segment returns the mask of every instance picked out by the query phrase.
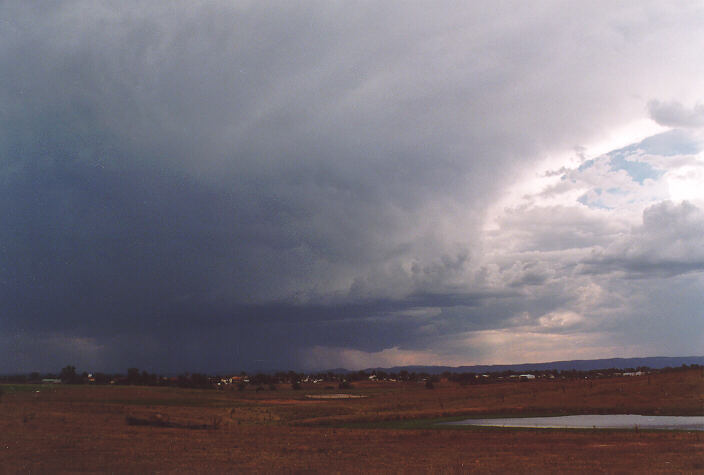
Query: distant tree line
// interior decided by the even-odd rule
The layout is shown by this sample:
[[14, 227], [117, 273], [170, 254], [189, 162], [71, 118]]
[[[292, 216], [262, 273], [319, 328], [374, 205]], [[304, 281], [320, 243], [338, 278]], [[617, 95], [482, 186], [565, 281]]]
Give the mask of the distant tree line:
[[212, 388], [211, 378], [204, 374], [196, 373], [185, 373], [175, 377], [163, 376], [136, 368], [128, 368], [126, 373], [106, 373], [98, 372], [94, 373], [84, 372], [78, 373], [75, 366], [67, 365], [58, 373], [44, 373], [34, 372], [27, 374], [8, 375], [0, 376], [0, 383], [39, 384], [37, 383], [59, 381], [64, 384], [127, 385], [158, 386], [173, 386], [195, 388]]
[[163, 376], [133, 367], [127, 369], [126, 373], [78, 372], [74, 366], [68, 364], [58, 373], [44, 373], [34, 372], [26, 374], [8, 375], [0, 375], [0, 383], [38, 383], [59, 381], [65, 384], [168, 386], [188, 388], [221, 388], [225, 382], [241, 390], [253, 385], [258, 390], [266, 388], [271, 390], [276, 389], [276, 385], [287, 384], [294, 389], [300, 389], [304, 383], [323, 383], [336, 386], [341, 389], [350, 389], [353, 383], [360, 381], [425, 382], [427, 388], [432, 389], [434, 383], [444, 380], [463, 385], [488, 384], [516, 380], [522, 375], [529, 374], [535, 375], [537, 379], [561, 380], [588, 379], [595, 379], [625, 375], [660, 373], [700, 368], [704, 371], [704, 366], [694, 364], [671, 368], [653, 369], [647, 367], [629, 368], [615, 368], [585, 371], [575, 370], [505, 371], [484, 373], [462, 372], [444, 372], [438, 375], [402, 370], [395, 372], [377, 370], [337, 373], [328, 371], [309, 374], [293, 371], [269, 373], [257, 373], [251, 376], [242, 371], [236, 376], [209, 375], [200, 373], [184, 373], [177, 376]]

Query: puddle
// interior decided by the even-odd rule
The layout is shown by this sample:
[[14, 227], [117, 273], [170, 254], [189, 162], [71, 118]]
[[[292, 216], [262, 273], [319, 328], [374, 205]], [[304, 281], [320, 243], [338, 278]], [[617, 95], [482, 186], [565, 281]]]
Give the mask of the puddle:
[[685, 430], [695, 430], [704, 431], [704, 416], [649, 416], [629, 414], [618, 414], [614, 415], [580, 415], [545, 417], [513, 418], [468, 419], [460, 421], [442, 423], [446, 425], [469, 425], [499, 427], [536, 428], [572, 428], [579, 429], [583, 428], [606, 429], [636, 429]]

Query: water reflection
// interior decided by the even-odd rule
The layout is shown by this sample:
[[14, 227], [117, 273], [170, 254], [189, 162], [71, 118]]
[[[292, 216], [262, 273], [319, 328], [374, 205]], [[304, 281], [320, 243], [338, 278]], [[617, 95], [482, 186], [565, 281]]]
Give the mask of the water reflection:
[[637, 428], [671, 430], [704, 430], [704, 416], [650, 416], [627, 414], [619, 414], [615, 415], [579, 415], [548, 417], [469, 419], [445, 423], [449, 425], [469, 425], [501, 427], [548, 428], [585, 428], [608, 429], [632, 429]]

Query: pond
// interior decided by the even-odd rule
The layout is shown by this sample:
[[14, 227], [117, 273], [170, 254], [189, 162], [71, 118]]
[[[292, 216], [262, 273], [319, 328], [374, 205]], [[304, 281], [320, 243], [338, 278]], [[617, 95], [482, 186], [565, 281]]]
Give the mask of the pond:
[[618, 414], [614, 415], [578, 415], [547, 417], [508, 418], [466, 419], [467, 420], [443, 423], [449, 425], [467, 425], [499, 427], [533, 428], [616, 429], [649, 429], [672, 430], [704, 430], [704, 416], [649, 416], [629, 414]]

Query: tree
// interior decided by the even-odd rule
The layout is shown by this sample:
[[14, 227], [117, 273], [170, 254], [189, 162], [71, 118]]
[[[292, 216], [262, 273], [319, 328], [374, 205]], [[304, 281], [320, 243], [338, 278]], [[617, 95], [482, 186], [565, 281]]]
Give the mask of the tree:
[[127, 373], [127, 378], [128, 384], [132, 385], [136, 385], [140, 383], [140, 372], [138, 368], [128, 368]]
[[140, 379], [141, 384], [146, 385], [156, 385], [157, 383], [157, 379], [158, 379], [156, 374], [151, 374], [145, 370], [143, 370], [141, 374]]
[[76, 368], [70, 365], [63, 368], [62, 369], [60, 374], [60, 378], [62, 382], [71, 384], [76, 383], [78, 378], [76, 372]]
[[256, 385], [261, 385], [266, 384], [270, 381], [269, 380], [268, 376], [262, 373], [257, 373], [255, 376], [250, 379], [251, 384]]
[[204, 389], [209, 389], [213, 387], [208, 378], [207, 375], [199, 373], [194, 373], [190, 376], [192, 387]]

